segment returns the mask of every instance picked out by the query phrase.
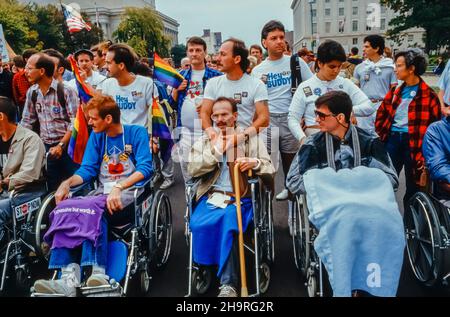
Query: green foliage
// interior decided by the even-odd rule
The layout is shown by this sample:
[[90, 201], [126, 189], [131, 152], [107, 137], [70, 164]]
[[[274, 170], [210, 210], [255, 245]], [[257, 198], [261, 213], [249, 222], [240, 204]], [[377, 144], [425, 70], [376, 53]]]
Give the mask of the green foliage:
[[156, 11], [150, 8], [127, 8], [117, 29], [113, 34], [113, 36], [117, 41], [126, 43], [135, 49], [136, 53], [143, 57], [148, 56], [150, 51], [156, 50], [157, 53], [161, 56], [168, 56], [169, 54], [170, 41], [164, 34], [164, 27], [162, 22]]
[[181, 59], [185, 57], [186, 55], [186, 47], [184, 44], [180, 44], [175, 46], [171, 49], [171, 55], [175, 64], [176, 65], [180, 65], [181, 61]]
[[431, 50], [438, 50], [443, 47], [450, 45], [450, 17], [449, 0], [430, 0], [426, 1], [422, 0], [381, 0], [380, 2], [396, 12], [395, 17], [390, 21], [389, 26], [391, 27], [388, 31], [388, 36], [398, 43], [402, 42], [401, 32], [414, 27], [420, 27], [425, 29], [425, 49], [427, 53]]

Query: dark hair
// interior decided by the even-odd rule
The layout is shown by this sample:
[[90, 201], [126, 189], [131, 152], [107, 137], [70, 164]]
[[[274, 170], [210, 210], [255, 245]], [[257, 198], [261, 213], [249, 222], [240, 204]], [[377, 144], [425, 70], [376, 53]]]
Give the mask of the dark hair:
[[290, 45], [288, 41], [285, 41], [286, 49], [286, 51], [291, 52], [291, 50]]
[[14, 65], [19, 68], [24, 68], [26, 64], [22, 56], [18, 55], [13, 58]]
[[396, 54], [395, 53], [394, 61], [397, 61], [398, 58], [402, 56], [405, 58], [405, 63], [408, 69], [409, 68], [413, 66], [415, 67], [415, 72], [414, 70], [415, 75], [420, 76], [425, 73], [427, 65], [427, 61], [423, 53], [420, 49], [416, 48], [411, 48], [404, 51], [401, 51]]
[[269, 33], [276, 30], [283, 31], [281, 32], [285, 33], [285, 29], [283, 24], [281, 22], [274, 20], [270, 20], [272, 21], [267, 22], [264, 26], [261, 33], [261, 40], [266, 39]]
[[107, 115], [111, 115], [114, 124], [120, 123], [120, 109], [115, 101], [111, 96], [101, 95], [94, 95], [94, 97], [87, 103], [86, 108], [87, 111], [95, 109], [98, 111], [99, 115], [102, 119], [105, 119]]
[[350, 119], [352, 111], [352, 101], [349, 95], [342, 91], [331, 91], [318, 98], [315, 102], [316, 107], [319, 108], [324, 105], [326, 105], [332, 114], [336, 115], [344, 113], [346, 122], [350, 122]]
[[251, 46], [249, 50], [250, 53], [253, 49], [259, 50], [257, 51], [260, 51], [261, 54], [263, 54], [263, 50], [262, 47], [256, 44], [255, 44]]
[[153, 73], [151, 68], [146, 64], [142, 62], [136, 62], [134, 66], [133, 71], [134, 74], [139, 75], [146, 77], [152, 77]]
[[94, 59], [94, 55], [93, 52], [87, 49], [81, 49], [74, 53], [74, 57], [77, 62], [80, 55], [88, 55], [90, 60], [92, 61]]
[[351, 49], [351, 53], [354, 55], [357, 55], [359, 51], [360, 50], [356, 47], [352, 47]]
[[204, 49], [205, 52], [207, 52], [207, 45], [205, 41], [201, 38], [196, 36], [189, 38], [187, 42], [186, 47], [187, 49], [189, 46], [190, 45], [202, 45]]
[[67, 68], [65, 67], [67, 66], [64, 55], [60, 52], [54, 49], [51, 48], [49, 49], [44, 50], [41, 52], [51, 57], [54, 57], [58, 59], [58, 68], [61, 67]]
[[225, 97], [219, 97], [218, 99], [214, 101], [213, 108], [214, 106], [214, 105], [220, 102], [226, 102], [230, 103], [232, 107], [232, 111], [233, 113], [238, 112], [237, 105], [237, 104], [236, 100], [231, 98]]
[[239, 56], [241, 57], [240, 66], [241, 70], [245, 73], [250, 63], [248, 59], [249, 53], [249, 52], [245, 46], [244, 42], [238, 39], [234, 38], [230, 38], [225, 41], [222, 43], [231, 42], [233, 43], [233, 57]]
[[28, 60], [31, 56], [39, 52], [35, 49], [27, 49], [23, 51], [22, 56], [24, 60]]
[[371, 47], [375, 49], [376, 48], [378, 48], [378, 53], [379, 55], [383, 55], [385, 47], [385, 41], [383, 37], [379, 35], [373, 34], [375, 35], [370, 35], [365, 37], [363, 41], [365, 44], [365, 42], [369, 42]]
[[127, 71], [131, 72], [135, 63], [136, 63], [137, 57], [133, 51], [128, 45], [124, 44], [112, 44], [108, 49], [109, 52], [114, 52], [114, 57], [113, 59], [116, 64], [124, 63], [125, 67], [126, 67]]
[[341, 44], [335, 41], [331, 40], [327, 40], [318, 46], [317, 55], [316, 70], [319, 62], [323, 63], [327, 63], [337, 60], [335, 61], [345, 62], [347, 59], [345, 51]]
[[16, 108], [11, 99], [3, 96], [0, 96], [0, 113], [4, 113], [6, 116], [9, 122], [13, 123], [16, 122], [16, 118], [17, 114], [16, 112]]
[[38, 58], [36, 62], [35, 68], [39, 69], [43, 68], [45, 71], [45, 75], [48, 77], [53, 77], [53, 76], [55, 69], [55, 64], [53, 60], [51, 59], [49, 55], [42, 53], [38, 53]]

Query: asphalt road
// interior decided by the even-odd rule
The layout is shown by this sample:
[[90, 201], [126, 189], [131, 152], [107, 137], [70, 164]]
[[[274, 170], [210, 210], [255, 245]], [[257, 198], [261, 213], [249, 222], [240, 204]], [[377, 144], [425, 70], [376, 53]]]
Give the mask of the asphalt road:
[[[176, 185], [166, 191], [170, 198], [172, 207], [174, 229], [171, 255], [169, 261], [164, 269], [154, 274], [150, 296], [155, 297], [182, 297], [187, 294], [188, 280], [188, 248], [184, 236], [184, 215], [185, 211], [184, 188], [180, 170], [176, 164]], [[301, 277], [295, 266], [291, 238], [289, 234], [287, 222], [288, 209], [287, 202], [279, 202], [274, 200], [275, 251], [275, 264], [272, 268], [272, 275], [270, 287], [265, 296], [272, 297], [303, 297], [307, 296]], [[409, 296], [449, 296], [450, 292], [444, 289], [432, 290], [423, 287], [416, 282], [407, 264], [406, 254], [398, 292], [398, 296], [404, 297]], [[282, 187], [283, 180], [279, 173], [276, 182], [277, 194]], [[401, 197], [404, 193], [404, 180], [401, 176], [401, 185], [397, 197]], [[219, 292], [214, 289], [207, 296], [215, 296]]]

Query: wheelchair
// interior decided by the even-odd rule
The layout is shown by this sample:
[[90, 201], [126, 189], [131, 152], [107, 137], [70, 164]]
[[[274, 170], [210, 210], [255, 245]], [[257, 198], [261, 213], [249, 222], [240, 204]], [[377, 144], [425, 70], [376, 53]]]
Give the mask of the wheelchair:
[[[142, 184], [137, 184], [134, 188], [134, 203], [120, 212], [124, 215], [130, 215], [129, 219], [120, 223], [108, 224], [108, 257], [106, 273], [110, 278], [109, 285], [94, 287], [87, 287], [83, 281], [77, 293], [82, 296], [89, 297], [118, 297], [130, 295], [130, 282], [136, 281], [135, 285], [139, 290], [139, 294], [143, 296], [149, 293], [151, 284], [152, 274], [165, 266], [169, 258], [171, 250], [173, 229], [172, 224], [172, 213], [170, 201], [167, 195], [162, 190], [155, 190], [153, 178]], [[60, 295], [41, 294], [37, 293], [32, 289], [32, 297], [60, 297]], [[71, 195], [75, 194], [87, 185], [85, 184], [71, 190]], [[59, 274], [56, 270], [53, 279]]]
[[444, 196], [438, 194], [436, 184], [432, 184], [430, 192], [417, 192], [409, 201], [405, 207], [404, 220], [404, 224], [406, 239], [406, 247], [410, 267], [415, 277], [419, 282], [428, 287], [439, 286], [439, 285], [448, 286], [450, 274], [450, 207], [444, 205], [441, 199], [448, 201], [450, 200], [448, 194]]
[[[273, 192], [267, 184], [272, 181], [256, 177], [252, 177], [248, 179], [252, 202], [253, 215], [253, 219], [244, 235], [244, 247], [248, 254], [253, 255], [254, 281], [254, 293], [249, 295], [251, 297], [257, 297], [267, 292], [270, 284], [271, 274], [270, 269], [274, 262], [275, 258], [274, 238], [273, 215], [272, 201], [273, 197]], [[213, 283], [214, 268], [210, 266], [199, 265], [193, 261], [192, 234], [189, 224], [190, 220], [195, 208], [195, 200], [196, 188], [199, 182], [198, 180], [192, 180], [186, 184], [186, 191], [187, 207], [185, 217], [185, 234], [186, 242], [189, 248], [188, 283], [188, 292], [186, 297], [205, 295], [208, 291]]]
[[331, 296], [331, 288], [328, 279], [326, 270], [321, 260], [315, 251], [313, 245], [319, 233], [309, 220], [309, 213], [306, 201], [306, 194], [295, 195], [289, 203], [289, 207], [291, 210], [292, 236], [293, 252], [295, 264], [302, 277], [304, 278], [308, 296], [311, 297], [318, 297]]

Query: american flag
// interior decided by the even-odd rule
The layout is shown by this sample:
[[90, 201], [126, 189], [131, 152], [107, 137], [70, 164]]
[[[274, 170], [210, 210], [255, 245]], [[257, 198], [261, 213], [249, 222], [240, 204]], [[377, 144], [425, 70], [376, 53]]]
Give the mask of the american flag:
[[69, 33], [75, 33], [81, 31], [84, 27], [87, 31], [91, 31], [91, 27], [83, 20], [80, 13], [76, 11], [73, 7], [61, 3], [63, 13], [68, 27]]

